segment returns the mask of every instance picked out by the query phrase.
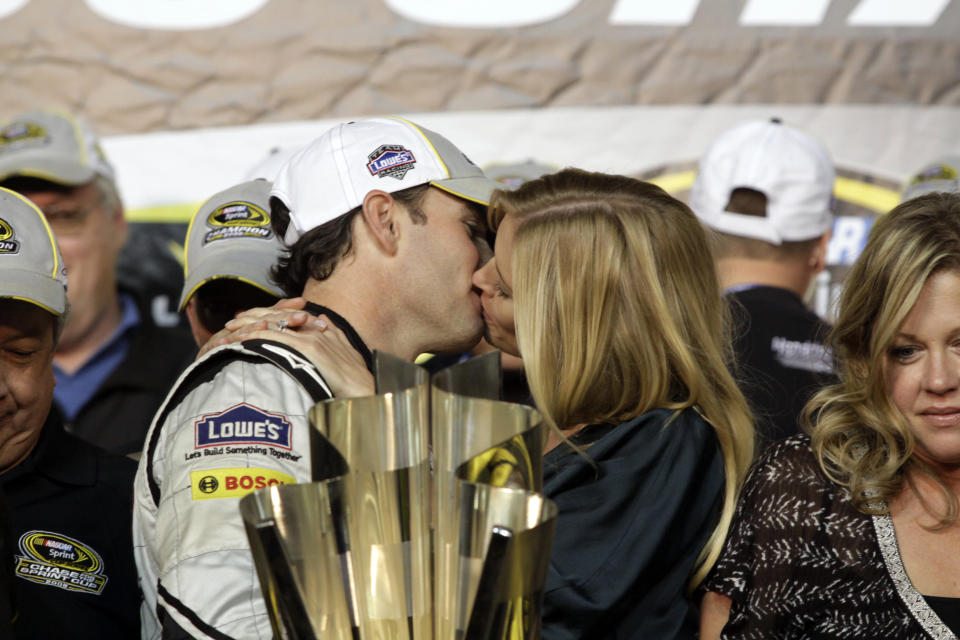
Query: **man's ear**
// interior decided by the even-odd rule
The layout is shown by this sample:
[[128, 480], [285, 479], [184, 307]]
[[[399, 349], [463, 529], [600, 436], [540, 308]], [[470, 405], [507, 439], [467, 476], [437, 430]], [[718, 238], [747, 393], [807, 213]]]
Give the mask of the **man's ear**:
[[810, 266], [811, 270], [814, 275], [819, 273], [825, 269], [827, 265], [827, 253], [831, 232], [827, 231], [819, 240], [814, 247], [810, 255]]
[[380, 248], [389, 255], [393, 255], [397, 252], [399, 235], [399, 229], [397, 221], [401, 208], [394, 198], [389, 193], [378, 190], [374, 190], [367, 193], [362, 204], [362, 215], [368, 230]]

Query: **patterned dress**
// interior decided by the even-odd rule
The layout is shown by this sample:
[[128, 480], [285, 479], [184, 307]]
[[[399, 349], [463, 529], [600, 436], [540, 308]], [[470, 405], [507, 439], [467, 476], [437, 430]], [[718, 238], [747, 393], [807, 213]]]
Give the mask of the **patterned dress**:
[[733, 601], [722, 639], [858, 639], [943, 640], [956, 638], [911, 584], [903, 568], [891, 517], [866, 515], [856, 510], [846, 489], [830, 481], [820, 469], [806, 436], [796, 436], [774, 445], [756, 462], [747, 479], [724, 551], [707, 580], [704, 588], [729, 596]]

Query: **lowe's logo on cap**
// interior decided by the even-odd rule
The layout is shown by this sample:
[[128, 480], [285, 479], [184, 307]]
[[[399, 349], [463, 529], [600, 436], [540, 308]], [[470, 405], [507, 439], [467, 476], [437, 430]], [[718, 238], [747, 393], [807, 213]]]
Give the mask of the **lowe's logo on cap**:
[[408, 171], [415, 167], [416, 161], [411, 151], [399, 145], [382, 145], [367, 156], [370, 162], [366, 165], [372, 175], [382, 177], [391, 176], [401, 181]]
[[220, 413], [203, 415], [195, 424], [195, 448], [200, 448], [233, 444], [260, 444], [290, 450], [292, 436], [290, 423], [281, 415], [271, 414], [246, 403], [242, 403]]
[[19, 251], [20, 243], [13, 239], [14, 232], [10, 224], [0, 217], [0, 254], [6, 253], [11, 254], [18, 253]]

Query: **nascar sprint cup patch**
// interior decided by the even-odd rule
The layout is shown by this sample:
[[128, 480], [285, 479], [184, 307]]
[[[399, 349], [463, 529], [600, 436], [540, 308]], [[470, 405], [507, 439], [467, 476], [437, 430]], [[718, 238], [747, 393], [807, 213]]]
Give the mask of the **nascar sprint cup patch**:
[[16, 557], [15, 576], [36, 583], [55, 587], [71, 591], [100, 595], [109, 578], [103, 574], [103, 563], [99, 554], [89, 546], [76, 539], [53, 532], [35, 530], [23, 534], [18, 542], [21, 554]]

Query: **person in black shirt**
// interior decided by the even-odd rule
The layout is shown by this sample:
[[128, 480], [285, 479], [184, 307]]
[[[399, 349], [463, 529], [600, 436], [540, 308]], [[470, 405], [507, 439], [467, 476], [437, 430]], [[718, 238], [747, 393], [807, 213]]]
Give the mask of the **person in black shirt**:
[[130, 524], [132, 513], [132, 483], [136, 465], [131, 459], [107, 453], [65, 432], [61, 415], [53, 408], [53, 354], [66, 314], [66, 278], [59, 250], [42, 213], [26, 199], [6, 189], [0, 189], [0, 484], [7, 503], [4, 533], [9, 536], [9, 554], [3, 558], [4, 577], [0, 584], [12, 583], [13, 631], [15, 638], [132, 638], [139, 630], [138, 597]]
[[708, 228], [714, 230], [718, 274], [732, 307], [738, 381], [755, 415], [759, 446], [796, 434], [803, 407], [815, 390], [832, 379], [832, 361], [823, 344], [830, 327], [802, 302], [816, 274], [825, 269], [827, 244], [832, 226], [834, 168], [827, 150], [814, 137], [774, 120], [742, 123], [721, 134], [702, 158], [690, 198], [691, 208]]

